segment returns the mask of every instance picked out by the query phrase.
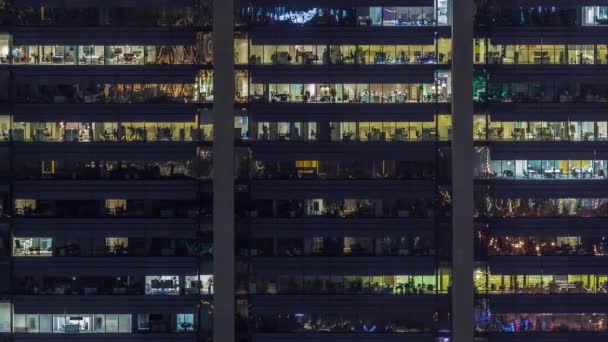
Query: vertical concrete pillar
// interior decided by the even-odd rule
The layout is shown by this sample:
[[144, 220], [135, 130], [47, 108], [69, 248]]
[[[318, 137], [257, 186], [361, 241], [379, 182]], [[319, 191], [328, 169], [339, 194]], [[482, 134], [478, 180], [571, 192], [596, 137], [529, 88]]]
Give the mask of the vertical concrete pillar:
[[473, 174], [472, 170], [473, 158], [473, 32], [474, 4], [473, 0], [453, 0], [451, 8], [452, 16], [452, 107], [453, 129], [452, 152], [452, 195], [453, 203], [452, 222], [453, 226], [452, 245], [452, 312], [451, 316], [453, 342], [472, 342], [474, 338], [474, 295], [473, 272], [474, 263], [473, 204]]
[[213, 341], [235, 342], [235, 240], [234, 225], [234, 107], [234, 17], [234, 2], [230, 0], [213, 0], [213, 28], [214, 98], [213, 110], [214, 128], [213, 157], [214, 168], [213, 183], [214, 276], [214, 304]]

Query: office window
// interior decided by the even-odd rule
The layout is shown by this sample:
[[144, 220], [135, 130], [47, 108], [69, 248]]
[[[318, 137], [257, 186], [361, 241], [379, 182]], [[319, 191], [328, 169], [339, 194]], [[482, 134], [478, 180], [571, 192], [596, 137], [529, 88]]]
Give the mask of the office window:
[[317, 171], [319, 165], [319, 161], [312, 160], [310, 161], [295, 161], [295, 164], [297, 171], [298, 174], [315, 174]]
[[178, 332], [182, 332], [193, 331], [194, 329], [194, 315], [192, 314], [177, 314], [176, 316], [177, 330]]
[[94, 315], [93, 321], [94, 323], [93, 332], [98, 333], [103, 333], [105, 330], [105, 315], [101, 314], [96, 314], [98, 315]]
[[588, 25], [592, 26], [599, 25], [608, 25], [608, 6], [584, 6], [582, 10], [582, 19], [583, 25]]
[[16, 333], [23, 332], [27, 332], [26, 325], [26, 315], [24, 314], [14, 314], [13, 317], [13, 331]]
[[119, 326], [118, 315], [116, 314], [111, 314], [109, 315], [105, 315], [105, 331], [108, 333], [117, 333], [118, 331]]
[[[53, 333], [131, 333], [131, 314], [97, 314], [93, 315], [89, 314], [81, 314], [79, 315], [53, 315]], [[42, 320], [44, 315], [40, 315]]]
[[47, 333], [51, 332], [51, 315], [25, 314], [13, 314], [13, 331], [17, 333], [21, 332], [28, 333]]
[[146, 331], [150, 329], [150, 315], [148, 314], [137, 314], [137, 330], [140, 331]]
[[128, 254], [128, 249], [129, 243], [128, 238], [124, 237], [106, 237], [105, 242], [106, 250], [108, 254], [124, 255]]
[[20, 216], [27, 216], [32, 214], [36, 210], [37, 206], [37, 201], [32, 199], [15, 199], [14, 207], [15, 215]]
[[56, 162], [53, 160], [49, 161], [41, 161], [41, 174], [44, 175], [51, 175], [55, 173], [56, 166]]
[[12, 305], [9, 303], [0, 303], [0, 333], [5, 332], [9, 332], [11, 331], [10, 322], [11, 324]]
[[93, 332], [92, 325], [92, 315], [84, 314], [80, 314], [76, 315], [53, 315], [53, 333], [88, 333]]
[[[89, 65], [93, 65], [104, 64], [104, 46], [84, 45], [80, 45], [78, 48], [78, 54], [79, 64]], [[109, 60], [108, 59], [108, 64], [111, 64]], [[108, 49], [112, 48], [110, 45]]]
[[[66, 315], [62, 314], [13, 314], [13, 330], [18, 333], [22, 332], [29, 333], [131, 333], [131, 314], [71, 314]], [[0, 310], [0, 328], [7, 329], [9, 321], [4, 322], [3, 314]], [[3, 322], [7, 324], [2, 326]], [[1, 311], [3, 306], [0, 306]]]
[[39, 323], [39, 332], [42, 333], [51, 333], [52, 331], [52, 314], [40, 314]]
[[201, 294], [213, 294], [213, 275], [202, 275], [198, 276], [185, 276], [185, 292], [188, 294], [198, 294], [199, 288]]
[[121, 216], [127, 209], [127, 200], [125, 199], [108, 199], [106, 200], [105, 201], [105, 207], [108, 215], [113, 216]]
[[38, 333], [40, 329], [39, 320], [40, 319], [39, 315], [26, 315], [26, 329], [28, 333]]
[[10, 36], [7, 34], [0, 34], [0, 63], [9, 63], [9, 44]]
[[118, 317], [118, 332], [121, 333], [130, 333], [131, 329], [132, 319], [130, 314], [119, 314]]
[[29, 238], [15, 237], [13, 240], [13, 256], [52, 256], [52, 238]]
[[148, 295], [179, 295], [179, 277], [172, 275], [163, 275], [159, 276], [145, 276], [145, 293]]

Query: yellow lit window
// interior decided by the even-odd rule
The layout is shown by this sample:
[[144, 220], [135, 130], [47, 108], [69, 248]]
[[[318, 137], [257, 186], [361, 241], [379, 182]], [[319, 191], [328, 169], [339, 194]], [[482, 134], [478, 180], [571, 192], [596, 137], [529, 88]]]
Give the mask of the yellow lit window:
[[317, 172], [319, 162], [317, 161], [295, 161], [295, 166], [297, 170], [298, 174], [313, 174]]
[[108, 253], [115, 254], [126, 254], [126, 253], [128, 246], [128, 238], [126, 237], [106, 237], [105, 241], [105, 245]]
[[314, 168], [318, 167], [318, 161], [296, 161], [296, 168]]
[[53, 160], [51, 161], [42, 161], [41, 164], [42, 174], [54, 174], [55, 172], [55, 161]]

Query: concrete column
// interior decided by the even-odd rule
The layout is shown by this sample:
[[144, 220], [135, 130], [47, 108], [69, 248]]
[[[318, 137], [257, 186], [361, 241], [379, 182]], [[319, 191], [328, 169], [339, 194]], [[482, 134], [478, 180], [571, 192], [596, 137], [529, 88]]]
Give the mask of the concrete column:
[[234, 73], [234, 21], [233, 17], [234, 1], [213, 0], [213, 32], [214, 50], [213, 54], [214, 72], [214, 97], [213, 112], [214, 126], [213, 161], [214, 165], [213, 188], [214, 271], [214, 296], [213, 341], [235, 342], [235, 244], [234, 221]]
[[473, 111], [473, 29], [474, 7], [473, 0], [453, 0], [451, 8], [452, 14], [452, 107], [453, 129], [452, 152], [452, 197], [453, 201], [452, 222], [453, 226], [452, 243], [452, 342], [472, 342], [474, 338], [474, 295], [473, 272], [474, 263], [473, 204], [473, 131], [472, 127]]

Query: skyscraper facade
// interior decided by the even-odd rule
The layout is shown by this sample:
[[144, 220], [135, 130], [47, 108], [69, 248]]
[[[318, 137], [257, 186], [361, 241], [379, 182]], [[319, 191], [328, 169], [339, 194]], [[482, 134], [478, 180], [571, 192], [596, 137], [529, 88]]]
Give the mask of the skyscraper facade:
[[477, 6], [474, 46], [475, 75], [474, 82], [475, 195], [476, 267], [474, 275], [477, 298], [475, 315], [477, 332], [491, 341], [571, 341], [581, 338], [592, 341], [606, 340], [606, 310], [603, 305], [607, 285], [604, 265], [607, 245], [602, 228], [605, 215], [606, 143], [606, 86], [602, 76], [607, 63], [606, 42], [606, 8], [603, 3], [591, 1], [576, 2], [558, 1], [548, 2], [526, 1], [515, 2], [489, 1]]
[[0, 334], [8, 340], [109, 340], [204, 341], [210, 338], [213, 298], [211, 144], [213, 133], [211, 110], [213, 99], [212, 12], [210, 3], [187, 1], [148, 1], [144, 4], [130, 1], [16, 1], [3, 4], [1, 38], [2, 112], [0, 116], [2, 181], [2, 250]]
[[238, 317], [247, 322], [247, 333], [260, 341], [290, 341], [304, 338], [330, 342], [338, 339], [370, 341], [381, 337], [387, 341], [443, 341], [449, 337], [450, 235], [450, 212], [451, 64], [450, 20], [447, 1], [391, 4], [369, 1], [352, 4], [326, 1], [294, 3], [261, 1], [236, 7], [235, 31], [235, 98], [248, 123], [247, 140], [238, 151], [239, 176], [245, 183], [246, 195], [238, 193], [237, 212], [246, 228], [237, 238], [246, 251], [242, 272], [237, 273]]
[[573, 1], [331, 0], [149, 0], [143, 3], [126, 0], [13, 0], [0, 3], [0, 341], [78, 340], [231, 342], [344, 341], [484, 342], [606, 340], [608, 276], [603, 272], [608, 245], [602, 231], [605, 221], [608, 123], [605, 119], [608, 9], [602, 1]]

